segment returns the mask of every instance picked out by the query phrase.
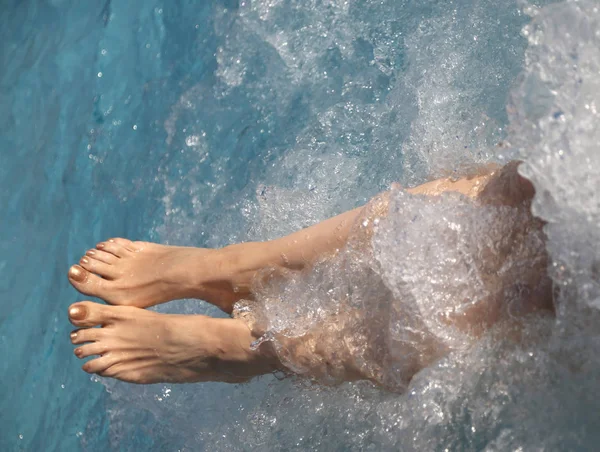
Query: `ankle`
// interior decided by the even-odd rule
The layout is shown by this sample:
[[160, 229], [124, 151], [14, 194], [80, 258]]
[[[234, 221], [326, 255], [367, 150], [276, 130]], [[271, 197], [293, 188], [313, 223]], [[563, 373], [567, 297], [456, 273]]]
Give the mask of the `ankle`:
[[227, 373], [240, 377], [251, 377], [271, 373], [282, 368], [281, 364], [273, 350], [265, 343], [253, 351], [251, 344], [258, 339], [241, 319], [215, 319], [216, 330], [215, 334], [217, 338], [215, 361], [216, 370], [222, 373]]
[[228, 246], [222, 249], [222, 258], [228, 262], [229, 272], [229, 279], [233, 292], [239, 294], [239, 298], [244, 298], [250, 295], [256, 274], [260, 271], [266, 268], [277, 265], [276, 259], [272, 255], [271, 242], [247, 242]]
[[218, 249], [192, 248], [182, 248], [178, 254], [178, 262], [182, 265], [177, 265], [178, 270], [178, 291], [182, 297], [203, 299], [229, 313], [232, 311], [234, 303], [244, 298], [252, 298], [251, 288], [254, 277], [257, 271], [270, 265], [267, 243], [255, 242], [241, 243]]

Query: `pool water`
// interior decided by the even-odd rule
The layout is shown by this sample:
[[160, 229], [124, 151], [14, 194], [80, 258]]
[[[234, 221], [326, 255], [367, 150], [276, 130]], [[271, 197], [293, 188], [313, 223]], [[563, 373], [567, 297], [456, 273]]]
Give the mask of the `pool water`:
[[[598, 356], [598, 262], [598, 142], [600, 18], [595, 0], [563, 3], [477, 0], [268, 0], [81, 2], [70, 0], [4, 0], [0, 13], [0, 199], [4, 214], [0, 218], [0, 382], [0, 450], [533, 450], [591, 449], [598, 442], [599, 408], [594, 396], [600, 371]], [[546, 220], [554, 281], [561, 289], [556, 321], [533, 321], [528, 344], [518, 347], [490, 337], [420, 373], [402, 396], [359, 383], [330, 388], [270, 375], [242, 385], [221, 384], [133, 386], [84, 374], [72, 352], [66, 308], [81, 297], [68, 283], [65, 271], [92, 245], [111, 236], [186, 245], [215, 247], [242, 240], [264, 240], [285, 234], [361, 204], [396, 180], [408, 186], [476, 164], [522, 157], [538, 191], [534, 212]], [[160, 312], [221, 314], [202, 301], [184, 300], [160, 306]]]

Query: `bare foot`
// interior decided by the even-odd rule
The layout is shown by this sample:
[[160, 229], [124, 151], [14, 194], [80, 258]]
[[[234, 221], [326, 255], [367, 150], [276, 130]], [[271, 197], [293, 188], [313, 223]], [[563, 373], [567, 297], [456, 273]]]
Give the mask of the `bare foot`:
[[73, 350], [78, 359], [96, 355], [100, 356], [85, 363], [82, 367], [84, 371], [133, 383], [146, 384], [162, 382], [182, 383], [187, 382], [214, 381], [239, 382], [254, 376], [271, 372], [277, 369], [277, 360], [261, 346], [261, 351], [252, 351], [249, 346], [255, 338], [242, 320], [220, 319], [197, 315], [176, 315], [160, 314], [134, 307], [120, 306], [109, 306], [85, 301], [73, 304], [69, 309], [70, 322], [81, 328], [71, 333], [71, 341], [75, 344], [84, 344]]
[[231, 312], [231, 304], [240, 297], [233, 292], [231, 285], [226, 278], [228, 263], [220, 250], [168, 246], [145, 242], [135, 242], [121, 238], [114, 238], [96, 245], [95, 249], [88, 250], [78, 264], [71, 267], [68, 274], [69, 280], [77, 290], [87, 295], [101, 298], [111, 304], [135, 306], [143, 308], [176, 299], [187, 298], [199, 298], [211, 302], [227, 312]]

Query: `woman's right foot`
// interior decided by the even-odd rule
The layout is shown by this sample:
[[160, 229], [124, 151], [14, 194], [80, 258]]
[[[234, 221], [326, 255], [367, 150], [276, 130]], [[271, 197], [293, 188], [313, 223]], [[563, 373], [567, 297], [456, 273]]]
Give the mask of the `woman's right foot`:
[[227, 276], [230, 263], [221, 250], [168, 246], [145, 242], [135, 242], [120, 238], [115, 238], [98, 244], [95, 249], [88, 250], [78, 264], [71, 267], [68, 274], [69, 281], [76, 289], [84, 294], [100, 298], [111, 304], [133, 306], [143, 308], [176, 299], [187, 298], [199, 298], [210, 302], [227, 312], [231, 311], [232, 304], [240, 298], [240, 293], [235, 293]]

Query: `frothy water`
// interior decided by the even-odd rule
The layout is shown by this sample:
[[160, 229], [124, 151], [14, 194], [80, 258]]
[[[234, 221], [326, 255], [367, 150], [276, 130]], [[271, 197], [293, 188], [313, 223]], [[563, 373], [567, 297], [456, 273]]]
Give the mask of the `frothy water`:
[[[518, 330], [519, 340], [495, 330], [478, 340], [465, 340], [464, 333], [442, 328], [436, 319], [455, 299], [470, 300], [488, 291], [481, 274], [465, 272], [474, 234], [484, 238], [499, 216], [513, 215], [517, 225], [521, 214], [490, 207], [482, 216], [465, 199], [448, 196], [438, 203], [393, 192], [389, 219], [375, 234], [373, 253], [320, 267], [306, 278], [270, 288], [269, 295], [285, 301], [276, 307], [262, 306], [271, 330], [299, 336], [333, 314], [362, 309], [370, 315], [340, 323], [336, 338], [342, 338], [358, 364], [369, 368], [373, 378], [404, 393], [385, 392], [365, 383], [319, 386], [294, 378], [265, 377], [244, 385], [219, 384], [137, 387], [101, 380], [111, 394], [109, 435], [117, 448], [143, 409], [157, 420], [151, 436], [155, 447], [216, 450], [280, 449], [359, 450], [560, 450], [592, 447], [598, 441], [600, 407], [594, 396], [600, 372], [597, 345], [600, 341], [598, 263], [600, 206], [598, 164], [600, 93], [600, 19], [597, 1], [577, 1], [535, 6], [494, 2], [302, 1], [240, 1], [238, 9], [214, 9], [214, 32], [218, 43], [214, 83], [195, 84], [176, 99], [164, 125], [168, 155], [160, 163], [159, 181], [165, 184], [165, 216], [155, 228], [157, 240], [221, 245], [232, 241], [269, 239], [307, 225], [364, 202], [394, 181], [412, 184], [478, 164], [518, 157], [527, 162], [522, 170], [538, 189], [532, 211], [545, 220], [551, 277], [559, 289], [557, 318], [532, 317]], [[431, 363], [412, 379], [411, 344], [426, 331], [434, 345]], [[521, 265], [533, 256], [523, 254], [509, 271], [517, 283], [526, 276]], [[227, 156], [215, 151], [234, 129], [237, 140]], [[165, 305], [161, 310], [197, 311], [192, 303]], [[405, 302], [402, 306], [379, 302], [392, 294]], [[321, 373], [326, 383], [337, 383], [335, 370]], [[372, 333], [385, 330], [398, 349]], [[522, 240], [532, 242], [539, 246], [539, 237], [523, 235]], [[491, 235], [500, 241], [507, 232], [500, 228]], [[287, 362], [296, 372], [306, 372], [298, 363]], [[456, 277], [452, 284], [434, 279]]]
[[581, 302], [598, 309], [598, 263], [600, 199], [597, 194], [600, 183], [597, 169], [600, 162], [599, 143], [600, 94], [598, 74], [600, 69], [600, 6], [595, 1], [555, 5], [550, 11], [537, 12], [536, 20], [522, 31], [530, 43], [526, 56], [527, 68], [512, 96], [511, 121], [511, 141], [527, 164], [522, 173], [533, 181], [539, 193], [532, 210], [548, 222], [549, 249], [554, 261], [551, 272], [557, 285], [561, 287], [562, 299]]

